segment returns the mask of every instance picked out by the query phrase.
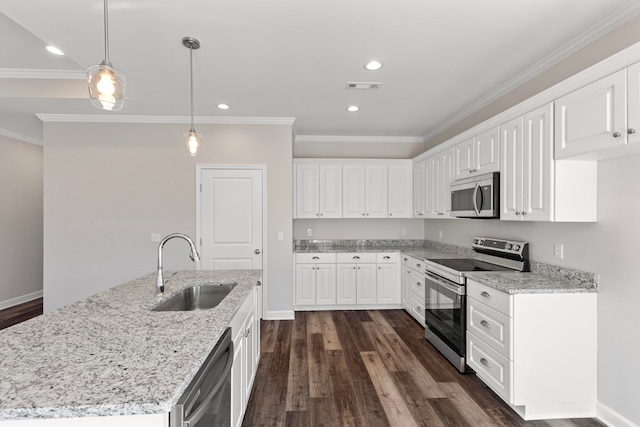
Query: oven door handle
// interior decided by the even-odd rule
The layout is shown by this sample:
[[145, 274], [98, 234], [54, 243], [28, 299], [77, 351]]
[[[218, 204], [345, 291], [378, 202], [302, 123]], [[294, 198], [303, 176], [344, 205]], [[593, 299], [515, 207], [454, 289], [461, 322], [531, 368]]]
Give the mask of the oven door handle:
[[459, 295], [465, 295], [465, 286], [462, 286], [450, 283], [439, 277], [427, 271], [425, 274], [430, 280], [447, 289]]
[[473, 193], [473, 202], [474, 210], [477, 216], [480, 216], [480, 210], [477, 203], [477, 197], [478, 191], [480, 187], [480, 184], [476, 182]]
[[191, 415], [184, 420], [182, 424], [183, 427], [191, 427], [195, 425], [205, 413], [208, 408], [211, 401], [218, 393], [228, 380], [228, 376], [232, 366], [234, 353], [233, 348], [233, 341], [229, 345], [227, 352], [228, 353], [226, 362], [222, 373], [219, 378], [218, 382]]

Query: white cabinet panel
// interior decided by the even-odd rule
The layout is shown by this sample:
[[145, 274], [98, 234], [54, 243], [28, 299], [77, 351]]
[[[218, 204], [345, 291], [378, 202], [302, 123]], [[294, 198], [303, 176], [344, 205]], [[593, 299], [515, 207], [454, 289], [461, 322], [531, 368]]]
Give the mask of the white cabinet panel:
[[388, 169], [387, 165], [366, 165], [365, 170], [365, 212], [367, 218], [388, 218]]
[[607, 148], [626, 144], [626, 98], [627, 94], [626, 81], [626, 70], [621, 70], [564, 96], [555, 101], [555, 158], [560, 159], [584, 154]]
[[357, 289], [356, 294], [357, 304], [377, 304], [376, 264], [358, 264], [357, 267], [356, 281]]
[[332, 304], [336, 304], [336, 266], [333, 264], [316, 264], [316, 304], [323, 305]]
[[348, 165], [343, 165], [343, 218], [362, 218], [366, 217], [365, 195], [365, 164], [350, 164]]
[[500, 166], [500, 155], [499, 128], [495, 127], [473, 137], [454, 146], [454, 175], [455, 179], [465, 178], [473, 175], [494, 172], [498, 171]]
[[319, 214], [319, 165], [296, 165], [295, 169], [296, 197], [296, 201], [295, 206], [296, 210], [295, 214], [296, 218], [316, 218]]
[[338, 164], [321, 164], [319, 167], [319, 210], [321, 218], [342, 218], [342, 166]]
[[342, 217], [342, 166], [339, 164], [296, 164], [295, 169], [295, 218], [338, 218]]
[[316, 275], [315, 264], [297, 264], [296, 267], [296, 288], [295, 286], [296, 293], [295, 297], [296, 305], [311, 305], [315, 304], [316, 284]]
[[627, 132], [627, 139], [629, 144], [636, 144], [640, 143], [640, 63], [636, 63], [627, 69]]
[[356, 296], [356, 264], [337, 264], [337, 293], [336, 304], [345, 304], [349, 305], [357, 303]]
[[429, 160], [423, 160], [413, 165], [413, 214], [414, 218], [424, 218], [425, 214], [425, 183], [426, 165]]
[[401, 289], [398, 282], [399, 275], [398, 270], [398, 265], [395, 263], [385, 263], [377, 265], [377, 302], [380, 304], [397, 304], [401, 303], [400, 291]]
[[388, 214], [389, 218], [410, 218], [413, 216], [412, 209], [412, 167], [410, 163], [399, 165], [390, 164], [388, 167]]

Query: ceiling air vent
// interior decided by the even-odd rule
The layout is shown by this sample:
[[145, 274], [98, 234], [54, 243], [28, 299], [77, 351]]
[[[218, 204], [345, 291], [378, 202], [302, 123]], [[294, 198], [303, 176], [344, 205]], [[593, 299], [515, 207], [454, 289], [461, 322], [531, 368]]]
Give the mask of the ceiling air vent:
[[379, 89], [381, 85], [381, 82], [347, 82], [346, 87], [348, 89], [359, 89], [366, 90]]

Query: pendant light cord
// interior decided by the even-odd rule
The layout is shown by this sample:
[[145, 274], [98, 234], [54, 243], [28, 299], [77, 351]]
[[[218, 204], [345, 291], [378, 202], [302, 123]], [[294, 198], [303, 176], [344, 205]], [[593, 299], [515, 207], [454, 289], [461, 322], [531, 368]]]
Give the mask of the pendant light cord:
[[104, 25], [105, 47], [105, 61], [108, 65], [110, 64], [109, 53], [109, 48], [108, 27], [108, 0], [104, 0]]
[[194, 131], [194, 128], [193, 121], [194, 123], [193, 108], [194, 103], [193, 98], [194, 100], [193, 91], [193, 47], [191, 44], [190, 49], [190, 98], [191, 106], [190, 104], [191, 110], [191, 131]]

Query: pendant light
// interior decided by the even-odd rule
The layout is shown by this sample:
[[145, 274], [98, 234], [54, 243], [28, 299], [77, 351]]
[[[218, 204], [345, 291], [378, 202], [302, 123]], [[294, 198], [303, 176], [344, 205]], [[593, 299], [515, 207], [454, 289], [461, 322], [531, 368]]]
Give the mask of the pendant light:
[[104, 33], [105, 51], [104, 60], [98, 65], [90, 67], [87, 71], [89, 93], [91, 104], [100, 109], [110, 111], [118, 111], [122, 110], [125, 96], [126, 79], [124, 75], [113, 67], [109, 59], [108, 19], [108, 0], [104, 0]]
[[182, 44], [190, 50], [190, 108], [191, 126], [189, 132], [184, 135], [184, 144], [186, 152], [191, 156], [195, 156], [199, 155], [200, 149], [202, 142], [202, 136], [196, 132], [194, 128], [193, 109], [193, 49], [197, 49], [200, 47], [200, 43], [197, 39], [190, 37], [184, 37], [182, 40]]

